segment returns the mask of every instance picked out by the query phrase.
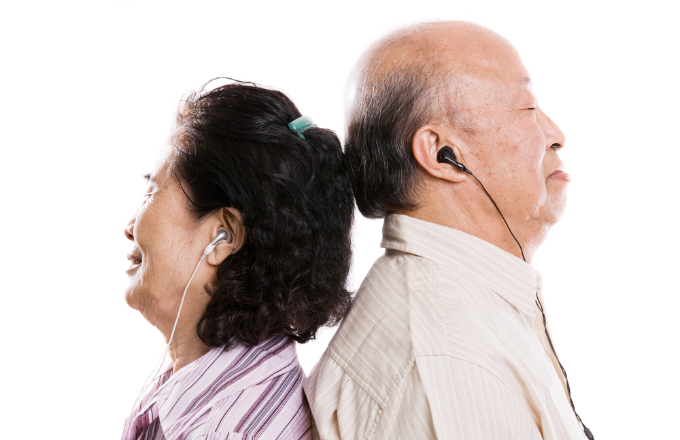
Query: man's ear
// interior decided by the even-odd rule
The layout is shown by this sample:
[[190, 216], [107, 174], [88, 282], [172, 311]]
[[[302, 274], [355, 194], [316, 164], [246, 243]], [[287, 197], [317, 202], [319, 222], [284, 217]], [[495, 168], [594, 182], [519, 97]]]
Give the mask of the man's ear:
[[437, 154], [440, 149], [445, 146], [449, 146], [453, 150], [458, 162], [464, 163], [461, 151], [457, 145], [459, 141], [447, 139], [450, 137], [442, 127], [434, 125], [425, 125], [416, 132], [413, 138], [412, 146], [413, 154], [417, 162], [426, 172], [435, 177], [457, 183], [466, 180], [469, 176], [468, 174], [447, 163], [439, 163], [437, 159]]
[[216, 266], [220, 264], [230, 255], [239, 251], [245, 242], [246, 236], [245, 226], [243, 226], [242, 215], [240, 211], [232, 207], [226, 208], [220, 209], [213, 214], [214, 218], [214, 225], [211, 232], [211, 240], [216, 237], [220, 229], [226, 229], [229, 234], [229, 238], [225, 241], [218, 243], [211, 254], [206, 257], [208, 264]]

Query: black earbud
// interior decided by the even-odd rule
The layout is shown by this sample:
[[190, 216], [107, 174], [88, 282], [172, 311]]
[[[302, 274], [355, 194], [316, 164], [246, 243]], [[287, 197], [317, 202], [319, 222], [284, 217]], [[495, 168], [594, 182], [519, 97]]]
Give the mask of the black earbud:
[[443, 146], [437, 154], [437, 161], [440, 163], [448, 163], [450, 164], [459, 170], [467, 173], [472, 174], [464, 165], [457, 161], [454, 153], [452, 149], [447, 146]]

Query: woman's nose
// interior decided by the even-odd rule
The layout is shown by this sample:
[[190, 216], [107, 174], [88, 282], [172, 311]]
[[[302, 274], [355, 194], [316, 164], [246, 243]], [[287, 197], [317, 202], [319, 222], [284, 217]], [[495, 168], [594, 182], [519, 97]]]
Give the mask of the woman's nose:
[[125, 228], [125, 235], [128, 240], [134, 241], [134, 231], [135, 217], [133, 217], [128, 223], [126, 227]]

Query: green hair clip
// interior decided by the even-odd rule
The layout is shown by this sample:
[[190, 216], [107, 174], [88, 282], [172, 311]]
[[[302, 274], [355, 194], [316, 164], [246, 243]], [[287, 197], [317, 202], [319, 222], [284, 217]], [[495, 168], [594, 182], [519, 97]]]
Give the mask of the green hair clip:
[[300, 137], [305, 139], [303, 132], [310, 128], [316, 127], [317, 126], [309, 116], [302, 116], [296, 119], [288, 124], [288, 127]]

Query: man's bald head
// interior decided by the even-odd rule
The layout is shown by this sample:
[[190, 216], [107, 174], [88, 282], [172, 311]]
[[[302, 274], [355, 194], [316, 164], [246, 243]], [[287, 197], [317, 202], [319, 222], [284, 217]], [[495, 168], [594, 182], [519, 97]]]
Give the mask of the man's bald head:
[[[350, 77], [348, 92], [348, 109], [350, 117], [378, 93], [377, 89], [384, 89], [386, 84], [393, 83], [409, 74], [419, 83], [416, 87], [436, 94], [448, 103], [452, 90], [450, 82], [459, 82], [471, 69], [473, 74], [478, 73], [479, 69], [475, 66], [486, 62], [487, 45], [491, 42], [505, 41], [501, 36], [485, 28], [470, 23], [451, 21], [418, 24], [397, 30], [380, 39], [365, 52], [356, 64]], [[447, 107], [438, 109], [447, 112]]]
[[411, 148], [411, 142], [416, 131], [425, 124], [432, 123], [446, 124], [469, 134], [474, 134], [473, 105], [470, 101], [468, 91], [473, 84], [492, 76], [499, 58], [512, 47], [503, 37], [483, 27], [469, 23], [452, 21], [419, 24], [398, 30], [385, 36], [370, 47], [359, 60], [350, 77], [347, 94], [347, 127], [346, 150], [357, 203], [361, 213], [370, 218], [380, 218], [395, 210], [407, 210], [416, 206], [414, 197], [420, 178]]
[[465, 98], [462, 93], [470, 81], [483, 79], [492, 76], [498, 65], [503, 63], [507, 51], [516, 53], [514, 47], [502, 36], [484, 27], [470, 23], [457, 21], [447, 21], [418, 24], [397, 30], [380, 39], [365, 52], [356, 64], [349, 79], [347, 108], [350, 121], [381, 93], [388, 93], [387, 85], [400, 85], [401, 80], [411, 76], [413, 80], [404, 85], [425, 91], [430, 103], [440, 104], [437, 114], [460, 119], [459, 112], [465, 108]]

